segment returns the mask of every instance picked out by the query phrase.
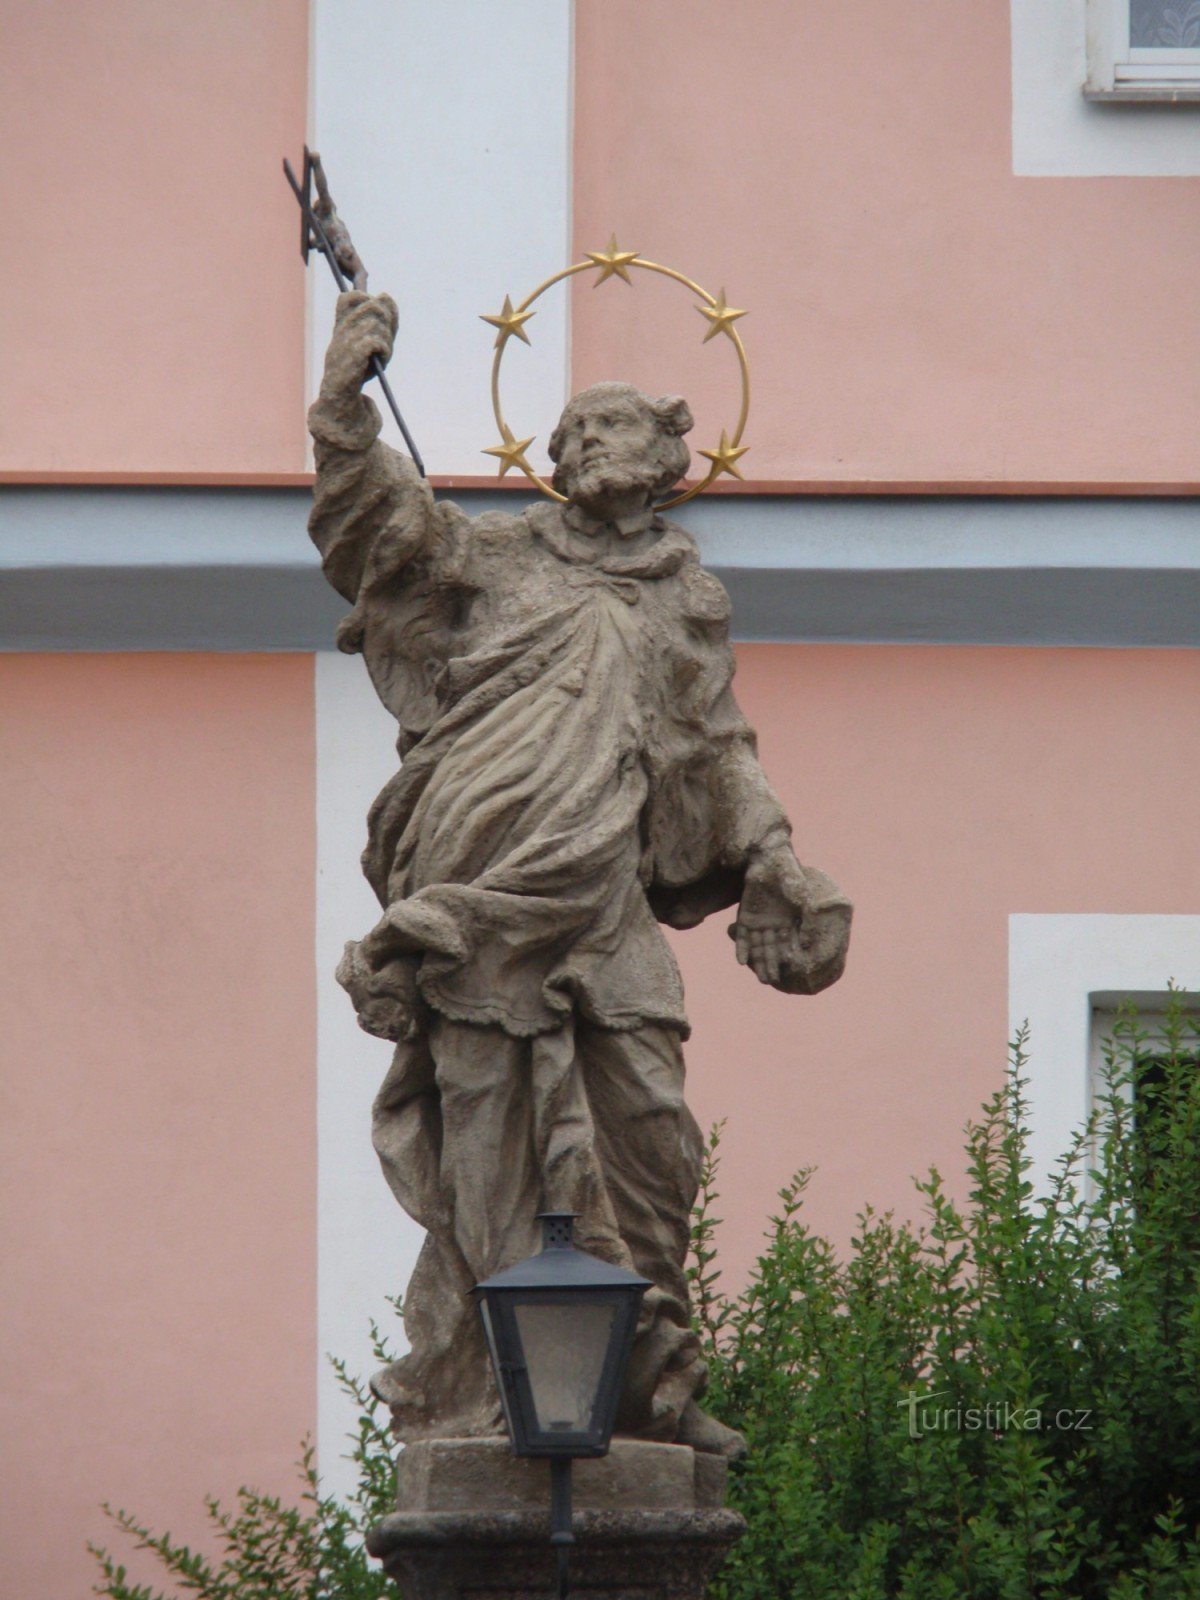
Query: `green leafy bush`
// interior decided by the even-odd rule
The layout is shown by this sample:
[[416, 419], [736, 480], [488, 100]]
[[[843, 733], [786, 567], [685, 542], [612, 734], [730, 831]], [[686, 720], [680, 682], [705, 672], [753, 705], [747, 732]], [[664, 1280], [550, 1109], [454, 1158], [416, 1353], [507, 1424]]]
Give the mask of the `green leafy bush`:
[[[311, 1443], [305, 1442], [298, 1465], [301, 1482], [299, 1504], [293, 1507], [244, 1487], [237, 1492], [237, 1511], [226, 1510], [211, 1496], [205, 1503], [220, 1557], [210, 1558], [174, 1541], [169, 1534], [156, 1534], [128, 1513], [104, 1506], [116, 1526], [141, 1550], [152, 1552], [166, 1573], [175, 1594], [129, 1580], [127, 1571], [106, 1548], [88, 1545], [102, 1571], [93, 1593], [115, 1600], [174, 1600], [174, 1595], [194, 1595], [200, 1600], [385, 1600], [396, 1593], [391, 1583], [367, 1556], [363, 1541], [368, 1527], [395, 1508], [395, 1440], [379, 1417], [380, 1403], [339, 1359], [332, 1362], [342, 1389], [355, 1403], [360, 1414], [349, 1454], [359, 1471], [355, 1491], [346, 1504], [321, 1492]], [[375, 1324], [371, 1327], [374, 1355], [382, 1365], [394, 1359]]]
[[[717, 1581], [712, 1600], [1195, 1600], [1200, 1581], [1200, 1032], [1176, 998], [1161, 1038], [1150, 1039], [1131, 1011], [1119, 1018], [1098, 1111], [1060, 1162], [1048, 1202], [1038, 1204], [1029, 1185], [1023, 1039], [1018, 1040], [1006, 1085], [967, 1130], [970, 1203], [955, 1206], [936, 1172], [919, 1185], [925, 1218], [919, 1227], [864, 1211], [846, 1259], [802, 1222], [806, 1171], [785, 1189], [762, 1256], [744, 1292], [724, 1294], [716, 1268], [717, 1134], [712, 1137], [693, 1234], [692, 1288], [713, 1377], [705, 1405], [747, 1436], [751, 1454], [736, 1471], [731, 1495], [749, 1527]], [[298, 1507], [242, 1489], [234, 1512], [208, 1502], [220, 1557], [200, 1555], [115, 1510], [115, 1525], [160, 1562], [175, 1593], [205, 1600], [382, 1600], [393, 1591], [362, 1549], [366, 1527], [393, 1508], [393, 1444], [371, 1395], [335, 1361], [339, 1379], [361, 1413], [352, 1450], [359, 1486], [348, 1506], [322, 1495], [309, 1448], [304, 1449]], [[132, 1582], [108, 1551], [93, 1546], [102, 1574], [94, 1592], [114, 1600], [168, 1600], [167, 1592]], [[391, 1359], [375, 1329], [376, 1358]]]
[[693, 1289], [713, 1378], [705, 1406], [746, 1435], [751, 1452], [736, 1473], [731, 1497], [750, 1527], [714, 1586], [718, 1600], [1196, 1600], [1200, 1585], [1200, 1036], [1175, 995], [1161, 1037], [1151, 1040], [1131, 1011], [1119, 1016], [1096, 1113], [1057, 1166], [1050, 1198], [1039, 1203], [1030, 1185], [1024, 1037], [1018, 1039], [1006, 1085], [967, 1129], [970, 1203], [956, 1206], [936, 1171], [918, 1185], [924, 1216], [917, 1227], [865, 1210], [845, 1260], [803, 1222], [804, 1171], [787, 1187], [748, 1288], [723, 1294], [715, 1266], [717, 1132], [712, 1138], [694, 1232]]

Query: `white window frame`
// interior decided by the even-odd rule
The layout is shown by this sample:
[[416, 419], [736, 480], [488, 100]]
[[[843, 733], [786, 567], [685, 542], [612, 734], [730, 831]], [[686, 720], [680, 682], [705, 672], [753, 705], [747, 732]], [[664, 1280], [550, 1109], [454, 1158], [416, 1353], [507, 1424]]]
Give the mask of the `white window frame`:
[[1009, 916], [1009, 1038], [1027, 1021], [1030, 1029], [1026, 1074], [1030, 1121], [1030, 1177], [1037, 1195], [1050, 1193], [1057, 1163], [1094, 1105], [1095, 1011], [1118, 998], [1131, 998], [1145, 1010], [1163, 1010], [1162, 994], [1170, 981], [1193, 996], [1200, 995], [1200, 915], [1015, 913]]
[[[1135, 47], [1130, 44], [1130, 0], [1087, 0], [1087, 76], [1083, 92], [1089, 100], [1107, 102], [1200, 103], [1200, 49]], [[1176, 0], [1183, 7], [1190, 0]]]

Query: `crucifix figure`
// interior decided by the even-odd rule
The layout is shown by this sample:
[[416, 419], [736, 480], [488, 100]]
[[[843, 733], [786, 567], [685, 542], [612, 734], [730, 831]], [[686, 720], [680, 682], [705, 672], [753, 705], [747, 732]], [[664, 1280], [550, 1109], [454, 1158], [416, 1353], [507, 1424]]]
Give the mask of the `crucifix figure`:
[[472, 519], [434, 494], [409, 459], [379, 441], [379, 411], [361, 392], [374, 360], [389, 361], [397, 325], [393, 301], [353, 290], [341, 296], [319, 397], [309, 414], [318, 471], [310, 529], [329, 581], [352, 607], [338, 629], [339, 649], [362, 654], [376, 691], [399, 725], [400, 768], [373, 804], [363, 867], [383, 910], [377, 925], [348, 947], [338, 972], [365, 1030], [394, 1042], [396, 1052], [374, 1108], [374, 1142], [393, 1192], [428, 1233], [404, 1305], [410, 1353], [372, 1380], [404, 1440], [499, 1433], [504, 1430], [470, 1287], [535, 1250], [537, 1211], [575, 1211], [580, 1247], [649, 1278], [617, 1433], [735, 1455], [742, 1441], [700, 1409], [706, 1372], [690, 1322], [684, 1261], [703, 1148], [683, 1097], [686, 1020], [680, 974], [659, 924], [685, 929], [736, 903], [736, 957], [764, 982], [790, 993], [816, 993], [843, 972], [851, 907], [827, 876], [797, 862], [788, 821], [757, 760], [754, 735], [733, 700], [728, 598], [687, 535], [654, 507], [687, 469], [690, 413], [682, 398], [651, 399], [624, 383], [597, 384], [569, 402], [549, 444], [559, 502]]

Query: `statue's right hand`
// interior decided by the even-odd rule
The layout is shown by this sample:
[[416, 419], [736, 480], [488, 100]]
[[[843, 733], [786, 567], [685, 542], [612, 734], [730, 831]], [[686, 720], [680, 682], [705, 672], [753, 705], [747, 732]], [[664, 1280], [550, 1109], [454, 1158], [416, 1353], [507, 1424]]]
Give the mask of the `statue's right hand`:
[[370, 374], [371, 361], [376, 355], [385, 366], [391, 356], [398, 323], [398, 312], [394, 301], [386, 294], [376, 296], [353, 290], [339, 295], [333, 332], [326, 356], [321, 391], [323, 399], [345, 399], [355, 397]]
[[360, 1026], [368, 1033], [396, 1042], [414, 1037], [418, 1030], [423, 1007], [416, 984], [416, 959], [410, 956], [398, 955], [382, 956], [370, 946], [370, 934], [365, 941], [347, 943], [335, 977], [353, 1001]]

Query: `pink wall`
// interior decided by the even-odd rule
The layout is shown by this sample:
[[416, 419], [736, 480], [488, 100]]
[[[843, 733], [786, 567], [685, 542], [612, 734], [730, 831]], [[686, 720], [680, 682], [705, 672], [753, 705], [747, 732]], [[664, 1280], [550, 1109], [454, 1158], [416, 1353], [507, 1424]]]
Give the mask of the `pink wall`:
[[[283, 1491], [297, 1440], [311, 1424], [317, 1359], [315, 1314], [314, 715], [310, 657], [112, 656], [0, 657], [0, 810], [6, 818], [0, 914], [7, 935], [2, 1037], [10, 1063], [0, 1128], [5, 1290], [0, 1427], [12, 1466], [1, 1505], [5, 1595], [85, 1592], [84, 1539], [104, 1534], [96, 1503], [106, 1496], [189, 1539], [201, 1534], [200, 1499], [248, 1480]], [[960, 1126], [1002, 1078], [1007, 1020], [1007, 918], [1011, 911], [1187, 912], [1194, 910], [1196, 758], [1187, 739], [1200, 682], [1196, 652], [777, 645], [741, 647], [737, 692], [759, 731], [764, 762], [794, 817], [799, 854], [836, 875], [858, 903], [851, 965], [842, 984], [811, 1001], [779, 996], [736, 967], [723, 916], [678, 941], [696, 1036], [689, 1047], [690, 1099], [703, 1126], [724, 1115], [723, 1261], [736, 1280], [750, 1263], [778, 1188], [800, 1164], [817, 1163], [810, 1220], [843, 1241], [862, 1203], [912, 1209], [910, 1175], [932, 1164], [960, 1173]]]
[[297, 254], [297, 215], [278, 166], [283, 154], [298, 155], [307, 123], [307, 6], [304, 0], [212, 0], [184, 7], [150, 0], [9, 1], [4, 14], [5, 93], [0, 104], [0, 141], [6, 153], [6, 220], [0, 303], [0, 470], [79, 472], [285, 472], [303, 469], [303, 274]]
[[1002, 1082], [1007, 1031], [1007, 919], [1010, 912], [1194, 913], [1200, 852], [1195, 842], [1196, 752], [1190, 734], [1200, 689], [1200, 658], [1195, 651], [742, 645], [736, 686], [741, 704], [759, 730], [762, 759], [794, 819], [797, 854], [834, 874], [857, 904], [848, 974], [827, 994], [809, 999], [780, 996], [735, 966], [724, 915], [677, 939], [695, 1034], [689, 1047], [690, 1101], [703, 1127], [728, 1116], [722, 1178], [726, 1265], [738, 1277], [752, 1259], [777, 1190], [800, 1165], [818, 1163], [810, 1210], [814, 1225], [844, 1241], [863, 1202], [912, 1212], [910, 1176], [936, 1164], [946, 1174], [961, 1173], [961, 1125]]
[[[1166, 483], [1196, 480], [1191, 420], [1200, 405], [1200, 334], [1188, 312], [1200, 239], [1199, 179], [1031, 179], [1012, 176], [1008, 7], [947, 0], [877, 0], [869, 7], [757, 0], [732, 13], [716, 0], [581, 0], [576, 12], [575, 249], [595, 248], [609, 237], [684, 269], [744, 307], [756, 392], [743, 468], [754, 479], [815, 481]], [[298, 153], [307, 119], [308, 9], [303, 0], [213, 0], [206, 6], [13, 0], [4, 16], [8, 89], [0, 113], [9, 180], [0, 323], [0, 473], [290, 474], [303, 469], [303, 275], [296, 255], [296, 212], [278, 171], [282, 152]], [[636, 293], [618, 282], [574, 291], [574, 381], [617, 375], [694, 398], [702, 446], [732, 420], [735, 384], [724, 340], [699, 348], [703, 327], [685, 294], [639, 279]]]
[[89, 1593], [93, 1571], [83, 1543], [107, 1533], [98, 1505], [106, 1498], [187, 1539], [201, 1531], [203, 1494], [229, 1494], [245, 1480], [280, 1491], [301, 1435], [313, 1425], [315, 1374], [315, 1106], [313, 706], [311, 658], [300, 656], [0, 656], [0, 812], [4, 817], [0, 915], [5, 955], [0, 1037], [8, 1063], [0, 1128], [1, 1275], [6, 1311], [0, 1326], [0, 1429], [8, 1469], [0, 1507], [0, 1593], [8, 1600]]
[[[733, 9], [718, 0], [581, 0], [576, 29], [575, 254], [602, 246], [615, 228], [620, 244], [677, 267], [752, 313], [742, 322], [756, 388], [742, 471], [755, 479], [1194, 481], [1198, 474], [1193, 421], [1200, 407], [1200, 324], [1188, 311], [1200, 249], [1200, 179], [1031, 179], [1012, 176], [1008, 6], [947, 0], [873, 0], [872, 5], [762, 0]], [[640, 275], [635, 292], [616, 281], [576, 289], [573, 304], [574, 385], [614, 376], [688, 394], [697, 409], [696, 445], [714, 444], [736, 401], [729, 352], [699, 346], [703, 325], [682, 290], [651, 292]]]

